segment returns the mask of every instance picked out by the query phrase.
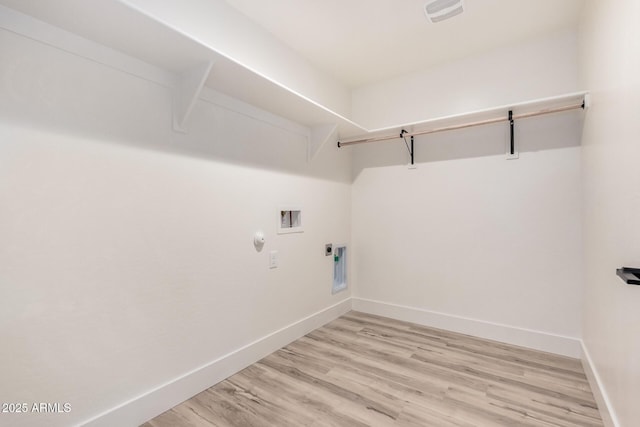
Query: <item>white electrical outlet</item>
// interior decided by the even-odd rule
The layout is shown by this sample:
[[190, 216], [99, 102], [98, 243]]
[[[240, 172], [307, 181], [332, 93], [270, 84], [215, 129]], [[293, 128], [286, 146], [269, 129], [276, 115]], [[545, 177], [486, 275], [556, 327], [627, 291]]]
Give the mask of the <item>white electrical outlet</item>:
[[278, 251], [270, 251], [269, 256], [269, 268], [273, 269], [278, 267]]

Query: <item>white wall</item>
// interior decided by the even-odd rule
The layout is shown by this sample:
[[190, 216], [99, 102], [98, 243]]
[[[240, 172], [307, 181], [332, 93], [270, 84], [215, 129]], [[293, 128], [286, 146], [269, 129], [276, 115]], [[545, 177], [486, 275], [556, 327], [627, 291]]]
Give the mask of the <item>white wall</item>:
[[636, 162], [640, 159], [640, 129], [638, 101], [640, 97], [640, 31], [637, 18], [640, 14], [640, 3], [632, 0], [588, 2], [582, 22], [581, 43], [581, 59], [582, 83], [592, 91], [592, 107], [586, 119], [583, 140], [583, 158], [584, 204], [583, 219], [584, 225], [586, 288], [583, 322], [584, 342], [592, 363], [601, 380], [601, 387], [609, 399], [614, 417], [620, 426], [629, 427], [640, 424], [640, 407], [637, 400], [640, 395], [640, 287], [625, 285], [615, 274], [615, 269], [623, 266], [640, 267], [640, 173]]
[[[448, 319], [459, 319], [573, 341], [583, 333], [587, 354], [620, 426], [633, 426], [640, 417], [634, 398], [640, 394], [640, 342], [638, 338], [638, 288], [624, 285], [613, 273], [618, 266], [638, 266], [640, 205], [636, 108], [639, 91], [638, 3], [624, 0], [589, 3], [580, 35], [582, 81], [578, 84], [577, 36], [572, 31], [555, 34], [546, 39], [488, 53], [427, 71], [354, 91], [354, 119], [372, 128], [589, 88], [593, 95], [581, 149], [582, 112], [517, 122], [516, 133], [521, 159], [505, 161], [506, 129], [501, 125], [416, 138], [417, 170], [408, 170], [406, 149], [399, 142], [356, 146], [352, 165], [348, 152], [328, 144], [310, 165], [306, 163], [307, 147], [301, 135], [200, 100], [188, 123], [189, 135], [171, 132], [170, 93], [163, 87], [0, 30], [0, 261], [0, 323], [2, 330], [0, 352], [0, 401], [71, 402], [70, 415], [1, 415], [11, 425], [68, 425], [86, 420], [350, 296], [349, 292], [331, 296], [331, 259], [321, 255], [326, 242], [348, 242], [356, 298], [420, 310]], [[243, 54], [273, 67], [271, 77], [284, 78], [293, 69], [304, 92], [341, 112], [350, 108], [342, 90], [323, 78], [315, 89], [303, 86], [307, 65], [273, 61], [248, 49]], [[305, 234], [276, 236], [276, 209], [286, 203], [304, 207]], [[251, 244], [252, 234], [259, 228], [267, 233], [267, 246], [257, 253]], [[167, 19], [171, 8], [130, 0]], [[280, 250], [280, 269], [267, 269], [268, 251]], [[584, 266], [582, 260], [581, 220], [584, 230]]]
[[[170, 94], [165, 88], [5, 31], [0, 33], [0, 288], [0, 330], [0, 402], [70, 402], [70, 414], [1, 415], [0, 424], [62, 426], [81, 422], [350, 296], [349, 291], [331, 296], [332, 261], [323, 254], [325, 242], [350, 242], [350, 155], [328, 144], [309, 165], [305, 139], [299, 135], [199, 100], [188, 124], [189, 135], [171, 132]], [[305, 233], [276, 236], [277, 208], [284, 204], [302, 206]], [[255, 251], [251, 238], [257, 229], [266, 232], [267, 244], [262, 252]], [[279, 250], [280, 268], [268, 270], [268, 251]]]
[[352, 93], [352, 120], [370, 129], [420, 121], [431, 118], [463, 113], [583, 90], [577, 84], [577, 39], [575, 31], [566, 30], [543, 38], [498, 49], [424, 71], [402, 76], [375, 84], [355, 89]]
[[[582, 299], [580, 146], [582, 111], [518, 121], [516, 125], [516, 141], [520, 148], [520, 160], [504, 160], [509, 126], [501, 124], [415, 138], [417, 170], [408, 170], [408, 152], [401, 142], [376, 143], [355, 147], [352, 197], [355, 298], [380, 302], [397, 315], [412, 309], [422, 310], [427, 323], [437, 318], [439, 326], [451, 328], [463, 317], [466, 331], [578, 356]], [[465, 72], [468, 63], [459, 63], [460, 70], [452, 64], [431, 72], [442, 76], [449, 72], [449, 81], [442, 84], [446, 88]], [[568, 91], [575, 88], [577, 75], [568, 76], [576, 68], [564, 61], [557, 64]], [[547, 78], [548, 87], [529, 96], [548, 95], [558, 87]], [[529, 80], [523, 77], [516, 85], [524, 92], [529, 91]], [[526, 342], [537, 331], [542, 344]], [[454, 92], [450, 105], [466, 102]], [[486, 57], [487, 64], [500, 65], [501, 61], [494, 63], [494, 53]], [[566, 348], [556, 348], [557, 338], [565, 339]], [[555, 61], [540, 64], [537, 68], [554, 67]], [[568, 34], [565, 49], [572, 45], [574, 36]], [[432, 98], [425, 108], [441, 106]], [[478, 85], [478, 94], [485, 89]]]

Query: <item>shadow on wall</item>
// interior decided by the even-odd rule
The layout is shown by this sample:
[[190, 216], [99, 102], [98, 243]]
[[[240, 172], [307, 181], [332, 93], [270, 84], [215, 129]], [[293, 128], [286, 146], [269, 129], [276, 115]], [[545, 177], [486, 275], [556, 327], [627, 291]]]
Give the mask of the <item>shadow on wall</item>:
[[[510, 137], [509, 126], [507, 122], [428, 135], [416, 136], [414, 142], [414, 160], [415, 164], [492, 156], [505, 155], [508, 149]], [[546, 150], [559, 149], [580, 146], [585, 112], [579, 110], [551, 115], [519, 120], [515, 124], [515, 136], [516, 150], [523, 154]], [[364, 169], [371, 168], [408, 165], [410, 158], [407, 148], [401, 138], [392, 141], [364, 144], [353, 147], [353, 180], [355, 180]]]
[[0, 47], [3, 53], [0, 59], [0, 120], [8, 125], [79, 137], [88, 142], [105, 142], [185, 156], [341, 182], [350, 182], [351, 153], [338, 149], [335, 144], [327, 143], [311, 162], [307, 162], [307, 136], [233, 111], [206, 101], [198, 100], [186, 124], [187, 134], [172, 131], [171, 90], [162, 86], [0, 29]]
[[203, 158], [208, 158], [247, 166], [341, 182], [350, 182], [351, 153], [340, 150], [330, 138], [312, 160], [308, 160], [308, 141], [307, 136], [288, 129], [281, 128], [274, 124], [255, 119], [206, 101], [200, 101], [192, 113], [187, 134], [171, 132], [173, 144], [181, 146], [181, 152]]
[[260, 121], [200, 100], [193, 111], [193, 120], [189, 122], [187, 134], [173, 131], [171, 125], [170, 99], [168, 95], [156, 109], [157, 117], [148, 117], [148, 111], [137, 110], [127, 107], [128, 113], [119, 118], [112, 116], [108, 117], [98, 108], [92, 110], [91, 115], [104, 118], [101, 122], [77, 117], [70, 111], [66, 118], [60, 111], [64, 109], [56, 107], [56, 114], [34, 114], [30, 112], [23, 114], [12, 106], [0, 105], [0, 121], [10, 126], [15, 126], [83, 139], [88, 143], [106, 143], [173, 155], [184, 156], [205, 160], [339, 182], [350, 183], [351, 153], [339, 149], [329, 140], [310, 162], [307, 158], [307, 137], [303, 135]]

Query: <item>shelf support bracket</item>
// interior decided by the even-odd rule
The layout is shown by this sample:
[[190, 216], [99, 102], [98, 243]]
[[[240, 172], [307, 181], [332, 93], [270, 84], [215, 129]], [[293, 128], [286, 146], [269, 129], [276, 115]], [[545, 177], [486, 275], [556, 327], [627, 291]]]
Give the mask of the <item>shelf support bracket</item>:
[[337, 143], [337, 124], [324, 124], [322, 125], [318, 125], [311, 127], [308, 139], [308, 155], [307, 160], [308, 162], [312, 161], [317, 154], [327, 141], [332, 140]]
[[508, 118], [510, 129], [510, 140], [509, 149], [507, 155], [507, 160], [517, 159], [519, 158], [519, 154], [516, 150], [515, 144], [514, 125], [513, 111], [509, 110], [508, 114]]
[[413, 167], [414, 163], [414, 136], [412, 135], [410, 140], [411, 152], [411, 164]]
[[410, 157], [410, 165], [414, 165], [414, 137], [415, 136], [411, 135], [410, 140], [410, 146], [406, 139], [404, 135], [408, 133], [405, 129], [402, 129], [400, 134], [400, 138], [402, 138], [409, 153]]
[[213, 62], [209, 61], [198, 65], [184, 72], [178, 76], [174, 89], [173, 104], [173, 130], [179, 132], [186, 133], [185, 124], [201, 92], [213, 66]]

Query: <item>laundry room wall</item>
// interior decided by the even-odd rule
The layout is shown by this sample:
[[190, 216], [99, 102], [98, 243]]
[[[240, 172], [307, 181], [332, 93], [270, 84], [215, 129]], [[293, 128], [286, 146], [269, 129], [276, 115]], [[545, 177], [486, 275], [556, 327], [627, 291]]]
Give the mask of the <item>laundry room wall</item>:
[[577, 30], [565, 29], [517, 43], [505, 42], [505, 46], [425, 70], [357, 88], [352, 93], [353, 120], [370, 129], [374, 129], [421, 121], [427, 119], [453, 115], [569, 93], [586, 89], [578, 86]]
[[637, 160], [640, 156], [638, 106], [640, 95], [640, 31], [636, 19], [640, 14], [640, 3], [629, 1], [587, 2], [581, 26], [581, 82], [592, 90], [592, 106], [585, 120], [583, 143], [582, 174], [584, 184], [583, 213], [585, 272], [585, 300], [583, 320], [585, 357], [599, 385], [593, 389], [599, 392], [599, 407], [609, 409], [610, 417], [605, 419], [607, 425], [630, 426], [638, 424], [640, 411], [636, 398], [640, 393], [640, 287], [625, 284], [616, 274], [616, 269], [623, 267], [640, 267], [640, 174], [637, 167]]
[[[0, 33], [0, 237], [0, 323], [3, 327], [0, 355], [0, 401], [70, 403], [69, 413], [1, 414], [0, 425], [63, 426], [78, 424], [159, 390], [173, 390], [149, 403], [161, 412], [193, 394], [194, 385], [204, 388], [306, 331], [347, 309], [350, 290], [331, 295], [333, 259], [324, 256], [324, 243], [350, 243], [350, 157], [330, 143], [307, 163], [307, 140], [296, 125], [264, 116], [259, 120], [202, 98], [197, 102], [183, 134], [172, 131], [171, 90], [160, 85], [2, 29]], [[280, 207], [295, 206], [302, 209], [304, 233], [276, 235]], [[266, 246], [258, 252], [252, 243], [255, 231], [265, 232]], [[110, 425], [128, 425], [143, 412], [138, 406], [135, 414], [124, 421], [111, 418]], [[278, 250], [278, 268], [269, 269], [269, 253]]]
[[[580, 353], [582, 291], [580, 139], [584, 113], [579, 111], [515, 121], [515, 138], [520, 153], [518, 160], [507, 160], [505, 154], [510, 135], [507, 123], [415, 137], [416, 169], [410, 169], [407, 149], [401, 140], [360, 145], [353, 148], [354, 156], [352, 200], [355, 292], [354, 308], [577, 357]], [[454, 113], [574, 92], [578, 88], [575, 32], [566, 32], [461, 61], [454, 62], [402, 81], [366, 88], [354, 94], [354, 111], [370, 124], [402, 123], [439, 114]], [[379, 116], [355, 109], [388, 95], [388, 101]]]

